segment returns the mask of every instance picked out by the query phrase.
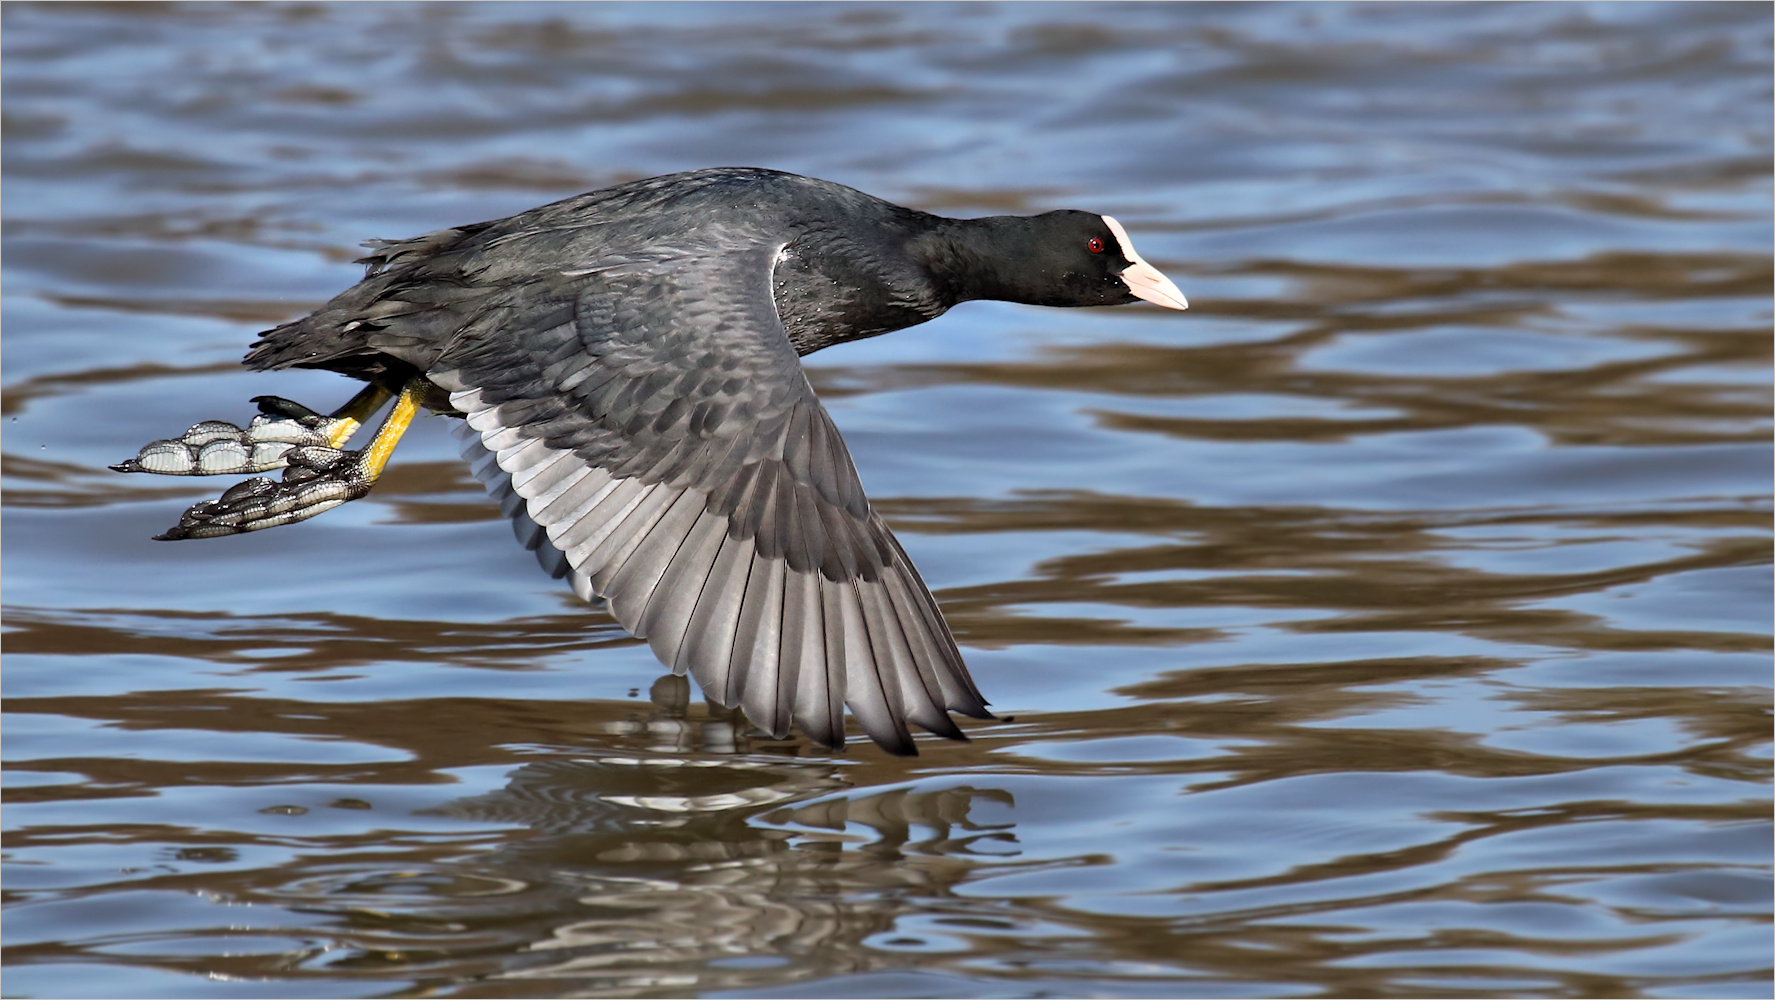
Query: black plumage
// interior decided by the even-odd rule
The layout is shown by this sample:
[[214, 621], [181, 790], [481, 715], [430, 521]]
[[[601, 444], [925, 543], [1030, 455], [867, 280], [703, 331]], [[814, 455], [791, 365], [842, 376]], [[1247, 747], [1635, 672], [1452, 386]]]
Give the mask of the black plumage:
[[1119, 304], [1139, 297], [1182, 309], [1182, 295], [1136, 255], [1116, 222], [1083, 212], [954, 221], [893, 205], [835, 183], [753, 168], [719, 168], [650, 179], [588, 193], [502, 219], [372, 245], [365, 279], [308, 316], [264, 333], [246, 357], [250, 368], [323, 367], [409, 393], [419, 386], [425, 407], [466, 417], [465, 456], [552, 574], [569, 577], [582, 597], [607, 596], [612, 613], [675, 670], [693, 674], [714, 702], [742, 706], [751, 721], [780, 738], [795, 724], [824, 745], [843, 744], [842, 706], [848, 702], [867, 734], [892, 753], [915, 753], [908, 722], [947, 737], [964, 738], [948, 713], [991, 718], [931, 594], [865, 495], [843, 440], [806, 379], [797, 357], [829, 345], [916, 325], [971, 297], [1060, 305]]

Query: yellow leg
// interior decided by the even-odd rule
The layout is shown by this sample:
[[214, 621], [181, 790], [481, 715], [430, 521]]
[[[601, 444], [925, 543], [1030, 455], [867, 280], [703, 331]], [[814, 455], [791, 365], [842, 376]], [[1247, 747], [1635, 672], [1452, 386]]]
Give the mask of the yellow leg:
[[416, 377], [404, 387], [391, 413], [363, 453], [360, 466], [361, 474], [373, 483], [378, 478], [396, 446], [410, 425], [425, 394], [425, 381]]
[[328, 447], [340, 448], [355, 434], [365, 420], [384, 404], [392, 394], [380, 386], [372, 384], [367, 386], [350, 400], [330, 415], [330, 420], [325, 429]]

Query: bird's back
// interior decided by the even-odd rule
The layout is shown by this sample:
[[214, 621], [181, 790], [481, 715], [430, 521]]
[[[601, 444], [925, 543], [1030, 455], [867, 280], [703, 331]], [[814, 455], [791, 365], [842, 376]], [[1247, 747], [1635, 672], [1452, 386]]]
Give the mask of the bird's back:
[[264, 332], [245, 358], [251, 368], [314, 367], [375, 381], [394, 381], [429, 368], [451, 340], [520, 297], [535, 301], [569, 298], [585, 277], [640, 269], [669, 260], [738, 254], [763, 243], [798, 244], [776, 266], [779, 317], [798, 353], [805, 354], [829, 344], [909, 326], [940, 314], [948, 305], [932, 300], [901, 251], [905, 237], [932, 216], [894, 205], [840, 184], [758, 168], [712, 168], [633, 182], [571, 197], [498, 220], [454, 227], [399, 241], [371, 240], [365, 279], [307, 316]]

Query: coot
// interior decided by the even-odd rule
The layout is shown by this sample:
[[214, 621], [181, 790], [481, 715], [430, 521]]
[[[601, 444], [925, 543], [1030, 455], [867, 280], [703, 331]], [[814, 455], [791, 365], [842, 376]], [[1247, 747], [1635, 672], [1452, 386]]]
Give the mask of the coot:
[[[261, 412], [245, 430], [216, 420], [147, 446], [117, 470], [192, 475], [284, 470], [281, 481], [250, 479], [187, 511], [165, 540], [235, 534], [299, 521], [368, 492], [418, 408], [463, 418], [464, 455], [543, 565], [586, 599], [607, 598], [612, 614], [675, 671], [692, 673], [708, 696], [781, 739], [793, 724], [827, 747], [844, 744], [843, 705], [848, 704], [869, 736], [891, 753], [916, 753], [908, 722], [948, 738], [965, 739], [948, 712], [991, 719], [932, 595], [864, 493], [843, 440], [806, 380], [798, 355], [922, 323], [971, 298], [1057, 306], [1115, 305], [1142, 299], [1170, 309], [1187, 308], [1178, 287], [1138, 256], [1117, 220], [1079, 211], [955, 220], [900, 207], [835, 183], [760, 168], [714, 168], [641, 180], [569, 198], [500, 220], [461, 226], [402, 241], [371, 241], [365, 278], [310, 315], [261, 334], [244, 361], [251, 369], [322, 368], [369, 384], [330, 416], [278, 397], [256, 397]], [[341, 448], [390, 397], [396, 407], [363, 450]]]

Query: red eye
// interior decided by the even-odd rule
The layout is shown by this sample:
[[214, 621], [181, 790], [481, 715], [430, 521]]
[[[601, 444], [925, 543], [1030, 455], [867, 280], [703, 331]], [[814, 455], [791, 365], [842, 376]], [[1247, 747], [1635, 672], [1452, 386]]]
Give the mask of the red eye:
[[1091, 238], [1088, 242], [1088, 248], [1093, 254], [1103, 252], [1105, 246], [1102, 240], [1098, 238]]

